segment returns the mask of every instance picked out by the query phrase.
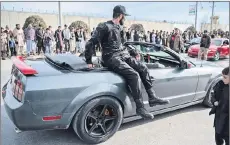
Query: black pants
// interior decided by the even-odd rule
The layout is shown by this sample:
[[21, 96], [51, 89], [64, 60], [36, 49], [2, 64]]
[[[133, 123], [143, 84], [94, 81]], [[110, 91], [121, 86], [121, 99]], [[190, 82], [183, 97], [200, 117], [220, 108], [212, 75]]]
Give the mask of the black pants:
[[17, 54], [15, 47], [11, 47], [10, 49], [11, 53], [11, 56], [16, 56], [17, 55], [16, 52]]
[[146, 90], [148, 90], [152, 88], [152, 82], [148, 69], [146, 65], [138, 61], [134, 58], [129, 56], [127, 57], [119, 56], [117, 57], [113, 57], [107, 61], [105, 59], [104, 62], [105, 66], [106, 66], [112, 71], [122, 76], [126, 81], [131, 91], [131, 93], [133, 97], [136, 104], [136, 107], [139, 108], [144, 107], [142, 99], [143, 99], [142, 94], [141, 87], [142, 83], [143, 83]]
[[215, 133], [215, 137], [216, 145], [224, 145], [224, 141], [225, 143], [225, 145], [229, 145], [229, 136], [224, 136], [217, 133]]
[[65, 51], [69, 52], [70, 50], [70, 45], [69, 40], [65, 39], [64, 41], [65, 47]]

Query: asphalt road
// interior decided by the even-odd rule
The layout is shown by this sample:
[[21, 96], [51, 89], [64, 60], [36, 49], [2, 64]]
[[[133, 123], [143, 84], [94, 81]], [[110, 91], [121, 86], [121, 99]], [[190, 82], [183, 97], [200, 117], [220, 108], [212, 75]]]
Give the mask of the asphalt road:
[[[171, 112], [156, 116], [154, 120], [150, 122], [149, 121], [139, 120], [128, 123], [122, 125], [119, 131], [110, 139], [101, 145], [214, 145], [214, 130], [212, 126], [213, 124], [213, 116], [208, 116], [209, 108], [206, 108], [201, 105], [194, 106], [183, 109], [177, 111]], [[9, 119], [6, 113], [1, 99], [1, 144], [4, 145], [71, 145], [84, 145], [78, 138], [75, 134], [72, 129], [65, 130], [43, 131], [39, 131], [23, 132], [19, 134], [15, 133], [13, 124]], [[11, 60], [6, 60], [1, 62], [1, 87], [6, 82], [9, 77], [11, 66]], [[212, 62], [218, 64], [224, 67], [228, 65], [228, 59], [217, 62]]]

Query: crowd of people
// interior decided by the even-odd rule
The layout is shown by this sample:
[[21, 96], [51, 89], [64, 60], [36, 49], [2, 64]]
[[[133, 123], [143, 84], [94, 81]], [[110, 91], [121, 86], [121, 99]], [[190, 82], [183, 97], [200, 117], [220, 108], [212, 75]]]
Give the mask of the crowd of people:
[[[35, 55], [39, 55], [42, 53], [62, 53], [68, 52], [76, 54], [84, 52], [85, 48], [85, 44], [93, 34], [94, 30], [90, 33], [83, 29], [83, 27], [78, 27], [76, 28], [72, 27], [68, 28], [68, 26], [64, 24], [64, 30], [60, 25], [56, 31], [52, 31], [52, 25], [45, 29], [40, 26], [36, 28], [29, 24], [28, 27], [23, 30], [20, 25], [21, 24], [16, 24], [16, 27], [12, 32], [7, 25], [5, 28], [1, 28], [1, 41], [2, 45], [1, 56], [3, 60], [7, 57], [18, 55], [28, 55], [26, 56]], [[184, 43], [198, 37], [202, 37], [203, 33], [201, 32], [195, 32], [195, 33], [184, 31], [183, 33], [176, 27], [172, 32], [160, 31], [156, 30], [148, 31], [145, 33], [142, 31], [138, 31], [129, 29], [129, 31], [123, 30], [121, 34], [123, 39], [122, 42], [131, 41], [140, 41], [158, 44], [161, 44], [170, 48], [179, 53], [184, 51]], [[215, 31], [209, 34], [210, 38], [214, 38], [218, 37], [223, 38], [224, 37], [229, 38], [229, 32], [218, 33]], [[94, 55], [96, 55], [96, 53], [101, 51], [100, 45], [96, 45]], [[26, 52], [24, 52], [24, 47], [26, 47]]]
[[[155, 30], [157, 31], [153, 30], [151, 31], [153, 32], [147, 31], [146, 35], [142, 30], [141, 32], [139, 31], [129, 29], [128, 31], [124, 33], [124, 40], [122, 41], [140, 41], [153, 43], [157, 44], [161, 44], [170, 48], [177, 52], [182, 52], [184, 47], [183, 44], [189, 41], [194, 38], [202, 37], [204, 33], [202, 32], [197, 32], [193, 33], [190, 31], [184, 31], [183, 33], [177, 28], [175, 28], [172, 32], [168, 32], [160, 30], [161, 31]], [[212, 39], [215, 38], [228, 38], [229, 40], [229, 33], [228, 31], [224, 32], [220, 32], [214, 31], [213, 32], [208, 34]]]
[[[81, 27], [76, 28], [72, 27], [70, 28], [69, 29], [67, 25], [64, 25], [64, 29], [62, 29], [60, 25], [57, 30], [53, 31], [51, 26], [45, 29], [40, 26], [42, 25], [40, 25], [36, 28], [31, 25], [33, 24], [29, 24], [28, 27], [23, 30], [20, 25], [21, 24], [16, 24], [16, 28], [13, 31], [8, 28], [10, 27], [6, 26], [5, 29], [1, 27], [1, 42], [2, 46], [1, 53], [1, 57], [3, 60], [7, 57], [15, 56], [20, 55], [26, 56], [35, 55], [39, 55], [42, 53], [64, 53], [68, 52], [73, 53], [80, 53], [84, 52], [85, 43], [89, 37], [87, 31], [86, 31]], [[26, 52], [24, 51], [24, 47], [26, 47]]]

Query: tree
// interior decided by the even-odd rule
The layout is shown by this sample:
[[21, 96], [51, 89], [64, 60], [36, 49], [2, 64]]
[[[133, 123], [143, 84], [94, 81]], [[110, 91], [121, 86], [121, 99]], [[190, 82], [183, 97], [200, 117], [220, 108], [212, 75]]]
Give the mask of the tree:
[[192, 33], [195, 33], [196, 31], [195, 27], [193, 26], [191, 26], [189, 27], [184, 31], [190, 32], [189, 31]]
[[69, 28], [74, 27], [75, 29], [79, 28], [83, 28], [85, 31], [90, 32], [91, 32], [89, 27], [85, 22], [81, 21], [74, 21], [76, 22], [72, 22], [70, 26], [69, 27]]
[[33, 15], [31, 16], [30, 16], [26, 19], [24, 24], [23, 29], [27, 28], [29, 24], [33, 24], [31, 25], [36, 28], [40, 25], [41, 25], [41, 27], [45, 29], [46, 27], [47, 29], [47, 26], [45, 22], [42, 17], [41, 17], [37, 15]]
[[133, 30], [141, 32], [145, 32], [145, 30], [142, 24], [132, 24], [130, 28], [130, 30]]

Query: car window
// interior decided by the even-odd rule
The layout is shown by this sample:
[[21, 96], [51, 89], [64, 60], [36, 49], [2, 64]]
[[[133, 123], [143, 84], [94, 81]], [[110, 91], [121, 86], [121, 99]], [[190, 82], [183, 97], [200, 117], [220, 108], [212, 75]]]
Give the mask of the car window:
[[195, 38], [191, 40], [190, 43], [200, 43], [201, 39], [202, 38]]
[[221, 46], [222, 44], [222, 40], [217, 40], [213, 39], [211, 42], [211, 44], [217, 46]]
[[158, 47], [150, 46], [136, 45], [131, 45], [134, 47], [139, 51], [143, 53], [148, 53], [156, 57], [162, 57], [171, 59], [175, 60], [175, 58], [169, 54], [161, 50], [160, 51]]

